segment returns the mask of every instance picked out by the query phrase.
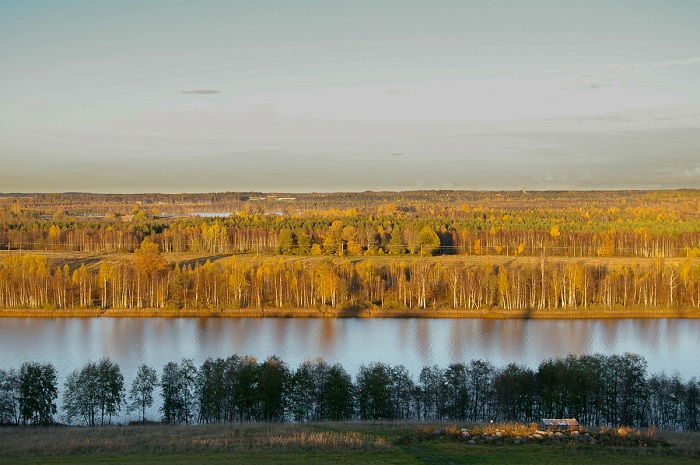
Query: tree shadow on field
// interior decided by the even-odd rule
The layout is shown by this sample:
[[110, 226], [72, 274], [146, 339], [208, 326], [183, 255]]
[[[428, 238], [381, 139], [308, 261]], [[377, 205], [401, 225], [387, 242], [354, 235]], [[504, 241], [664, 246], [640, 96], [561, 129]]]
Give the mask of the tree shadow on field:
[[93, 256], [89, 257], [72, 257], [48, 258], [49, 269], [62, 268], [67, 264], [71, 273], [73, 271], [84, 265], [89, 269], [98, 267], [102, 261], [102, 257]]
[[179, 267], [185, 267], [189, 266], [193, 268], [198, 265], [204, 265], [208, 259], [212, 262], [218, 261], [218, 260], [232, 256], [231, 254], [225, 254], [221, 253], [223, 254], [218, 254], [190, 259], [177, 262]]

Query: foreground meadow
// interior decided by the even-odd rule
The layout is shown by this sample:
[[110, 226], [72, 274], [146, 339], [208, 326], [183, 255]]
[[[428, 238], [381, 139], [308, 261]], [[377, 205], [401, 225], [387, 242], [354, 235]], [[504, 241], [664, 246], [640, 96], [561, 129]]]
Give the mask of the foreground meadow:
[[577, 440], [567, 432], [562, 439], [545, 436], [541, 439], [532, 439], [535, 427], [514, 424], [470, 427], [468, 438], [461, 427], [446, 424], [374, 423], [353, 422], [294, 425], [265, 424], [189, 426], [142, 425], [123, 427], [85, 428], [63, 427], [0, 428], [0, 463], [15, 464], [29, 464], [136, 463], [140, 464], [235, 463], [257, 464], [270, 463], [304, 464], [329, 463], [402, 464], [436, 463], [519, 464], [577, 463], [618, 464], [698, 463], [700, 459], [700, 437], [696, 434], [623, 431], [590, 431], [591, 441]]

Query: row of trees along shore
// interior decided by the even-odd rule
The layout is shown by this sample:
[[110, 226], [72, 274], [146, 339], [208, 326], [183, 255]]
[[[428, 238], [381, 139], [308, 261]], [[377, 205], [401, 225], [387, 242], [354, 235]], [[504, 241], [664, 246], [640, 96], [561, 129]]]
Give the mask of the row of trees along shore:
[[52, 267], [45, 256], [29, 254], [8, 254], [0, 260], [0, 308], [36, 308], [57, 309], [94, 307], [115, 308], [229, 309], [274, 307], [285, 308], [372, 308], [421, 309], [426, 308], [531, 310], [535, 309], [700, 308], [700, 264], [690, 258], [667, 264], [661, 259], [625, 263], [593, 263], [555, 258], [502, 261], [495, 266], [487, 259], [475, 261], [455, 259], [442, 260], [438, 257], [416, 257], [409, 259], [364, 259], [272, 256], [230, 256], [214, 261], [177, 264], [167, 262], [156, 244], [146, 239], [134, 253], [107, 260], [89, 268], [84, 264], [72, 270], [67, 265]]
[[[160, 421], [171, 424], [243, 422], [305, 422], [339, 420], [443, 420], [477, 422], [500, 421], [534, 422], [544, 418], [577, 418], [581, 424], [695, 430], [700, 429], [700, 382], [695, 378], [684, 382], [678, 375], [647, 374], [646, 360], [630, 353], [623, 355], [586, 355], [544, 360], [535, 370], [514, 363], [500, 369], [481, 359], [442, 367], [424, 367], [415, 380], [405, 367], [376, 363], [362, 365], [354, 379], [340, 364], [330, 365], [319, 359], [306, 361], [294, 370], [274, 355], [260, 363], [250, 356], [206, 359], [199, 368], [189, 359], [167, 363], [160, 373], [145, 364], [140, 367], [127, 394], [124, 378], [118, 365], [108, 359], [88, 363], [69, 374], [63, 388], [61, 420], [66, 423], [93, 426], [118, 422], [122, 413], [135, 414], [139, 421], [154, 421], [148, 416], [156, 395], [160, 391]], [[59, 393], [56, 369], [49, 363], [26, 362], [18, 369], [0, 370], [0, 424], [53, 424], [58, 416], [57, 400]]]

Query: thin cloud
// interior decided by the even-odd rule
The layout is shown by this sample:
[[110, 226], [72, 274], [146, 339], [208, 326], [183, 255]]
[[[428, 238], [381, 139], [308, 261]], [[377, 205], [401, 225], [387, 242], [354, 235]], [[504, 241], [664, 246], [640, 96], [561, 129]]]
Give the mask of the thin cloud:
[[636, 75], [648, 71], [673, 67], [682, 67], [700, 64], [700, 57], [689, 57], [691, 58], [666, 60], [653, 62], [631, 63], [615, 64], [598, 66], [587, 72], [579, 76], [576, 80], [574, 87], [581, 89], [598, 89], [608, 87], [619, 84], [622, 78], [627, 76]]
[[700, 167], [696, 167], [693, 169], [685, 169], [683, 173], [685, 177], [690, 178], [700, 177]]
[[648, 63], [649, 68], [656, 68], [674, 66], [687, 66], [700, 63], [700, 57], [690, 57], [692, 58], [680, 59], [668, 60], [656, 62]]
[[212, 89], [193, 89], [191, 90], [184, 90], [179, 92], [182, 94], [186, 94], [205, 95], [218, 94], [222, 92]]

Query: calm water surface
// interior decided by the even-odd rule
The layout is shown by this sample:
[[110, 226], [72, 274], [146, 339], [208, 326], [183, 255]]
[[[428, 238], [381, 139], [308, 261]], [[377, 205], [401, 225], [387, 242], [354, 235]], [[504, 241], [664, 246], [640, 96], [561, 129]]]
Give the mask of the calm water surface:
[[17, 368], [25, 361], [52, 362], [62, 378], [88, 361], [108, 357], [119, 364], [129, 385], [139, 365], [145, 363], [160, 371], [167, 362], [191, 357], [198, 366], [208, 357], [226, 357], [232, 354], [252, 355], [260, 361], [273, 354], [280, 357], [293, 369], [306, 359], [320, 357], [331, 363], [339, 362], [353, 375], [362, 364], [378, 361], [394, 365], [403, 364], [416, 379], [423, 366], [436, 365], [445, 367], [451, 363], [476, 359], [488, 360], [499, 368], [513, 361], [534, 368], [543, 360], [559, 355], [603, 353], [607, 355], [634, 352], [647, 359], [649, 373], [678, 371], [684, 379], [700, 375], [700, 364], [696, 361], [700, 350], [700, 319], [554, 320], [404, 319], [256, 319], [66, 318], [60, 319], [0, 318], [0, 368]]

